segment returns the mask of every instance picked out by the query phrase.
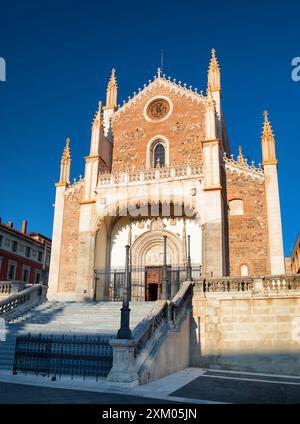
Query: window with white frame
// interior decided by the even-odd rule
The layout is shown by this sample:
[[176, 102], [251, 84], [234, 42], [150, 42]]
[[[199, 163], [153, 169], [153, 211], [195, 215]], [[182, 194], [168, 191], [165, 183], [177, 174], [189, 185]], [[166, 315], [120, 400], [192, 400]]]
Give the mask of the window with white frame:
[[16, 278], [16, 274], [17, 266], [16, 262], [10, 261], [8, 261], [8, 266], [7, 279], [10, 280], [14, 280]]
[[25, 249], [25, 256], [29, 258], [31, 254], [31, 248], [28, 246], [26, 246]]
[[39, 284], [41, 282], [42, 272], [40, 270], [36, 270], [35, 275], [35, 284]]
[[25, 281], [23, 282], [27, 283], [29, 282], [30, 274], [30, 267], [23, 265], [22, 274], [22, 281]]
[[13, 240], [12, 243], [12, 250], [15, 254], [16, 253], [18, 249], [18, 245], [17, 241]]

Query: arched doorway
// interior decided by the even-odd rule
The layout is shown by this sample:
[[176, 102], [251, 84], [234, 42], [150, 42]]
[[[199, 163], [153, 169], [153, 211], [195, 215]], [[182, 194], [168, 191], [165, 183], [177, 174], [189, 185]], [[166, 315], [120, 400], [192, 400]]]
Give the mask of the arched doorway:
[[186, 280], [187, 248], [187, 235], [191, 235], [191, 252], [192, 264], [200, 269], [202, 250], [202, 230], [199, 218], [196, 213], [191, 217], [174, 215], [173, 210], [175, 206], [171, 204], [171, 215], [165, 217], [158, 208], [159, 216], [154, 217], [150, 215], [143, 217], [122, 216], [106, 217], [102, 220], [102, 224], [97, 233], [95, 255], [95, 270], [97, 281], [94, 285], [98, 287], [96, 298], [100, 300], [122, 300], [125, 260], [125, 246], [130, 245], [130, 260], [132, 283], [132, 301], [155, 300], [159, 298], [162, 273], [163, 257], [163, 245], [164, 235], [167, 235], [167, 255], [168, 277], [171, 286], [169, 291], [171, 296], [175, 294], [181, 283]]
[[180, 239], [179, 235], [164, 229], [162, 220], [156, 219], [151, 222], [150, 229], [137, 238], [133, 243], [131, 247], [132, 285], [132, 297], [149, 301], [154, 301], [160, 298], [162, 277], [162, 271], [164, 251], [164, 236], [167, 236], [167, 264], [169, 287], [169, 291], [173, 296], [179, 288], [173, 277], [173, 270], [176, 266], [177, 269], [184, 268], [186, 260], [185, 255], [185, 240]]

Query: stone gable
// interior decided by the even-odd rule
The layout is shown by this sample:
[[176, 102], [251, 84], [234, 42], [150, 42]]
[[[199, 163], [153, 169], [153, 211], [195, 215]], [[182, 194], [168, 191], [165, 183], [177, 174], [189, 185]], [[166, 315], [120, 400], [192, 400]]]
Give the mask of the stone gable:
[[[146, 156], [147, 146], [150, 140], [159, 135], [165, 137], [169, 142], [169, 162], [175, 161], [175, 164], [182, 164], [183, 160], [189, 157], [194, 160], [202, 162], [202, 152], [201, 141], [204, 140], [205, 133], [204, 122], [204, 103], [198, 103], [188, 98], [184, 97], [179, 93], [174, 93], [167, 87], [154, 86], [147, 94], [124, 112], [116, 117], [113, 121], [113, 134], [114, 138], [113, 153], [113, 162], [112, 166], [113, 172], [117, 172], [121, 171], [128, 166], [132, 166], [137, 169], [141, 168], [143, 163], [146, 165]], [[172, 103], [173, 109], [170, 115], [167, 119], [160, 121], [149, 121], [145, 118], [144, 113], [145, 107], [150, 100], [159, 96], [168, 97]]]

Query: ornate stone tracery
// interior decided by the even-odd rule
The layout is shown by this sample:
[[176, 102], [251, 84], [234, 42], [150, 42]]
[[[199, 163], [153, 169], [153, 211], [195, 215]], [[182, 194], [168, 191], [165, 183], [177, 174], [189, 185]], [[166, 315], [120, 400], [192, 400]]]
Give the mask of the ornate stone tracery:
[[164, 99], [154, 99], [149, 105], [147, 109], [147, 112], [150, 119], [155, 120], [160, 120], [165, 117], [168, 113], [170, 109], [170, 106], [168, 102]]

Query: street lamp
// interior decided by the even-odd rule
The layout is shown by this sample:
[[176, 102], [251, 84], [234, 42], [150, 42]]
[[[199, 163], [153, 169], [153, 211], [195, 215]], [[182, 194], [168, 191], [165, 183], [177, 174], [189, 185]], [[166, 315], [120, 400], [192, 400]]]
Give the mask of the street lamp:
[[164, 235], [164, 257], [163, 262], [162, 281], [162, 285], [161, 300], [166, 300], [169, 298], [168, 287], [167, 268], [167, 237], [168, 236]]
[[129, 264], [129, 253], [130, 245], [125, 245], [126, 252], [125, 271], [124, 292], [122, 305], [121, 312], [121, 321], [120, 328], [117, 333], [117, 339], [132, 339], [132, 333], [130, 329], [130, 319], [129, 296], [130, 279]]
[[188, 282], [192, 282], [193, 281], [192, 276], [191, 258], [190, 253], [190, 235], [188, 235], [188, 248], [187, 265], [187, 280]]

